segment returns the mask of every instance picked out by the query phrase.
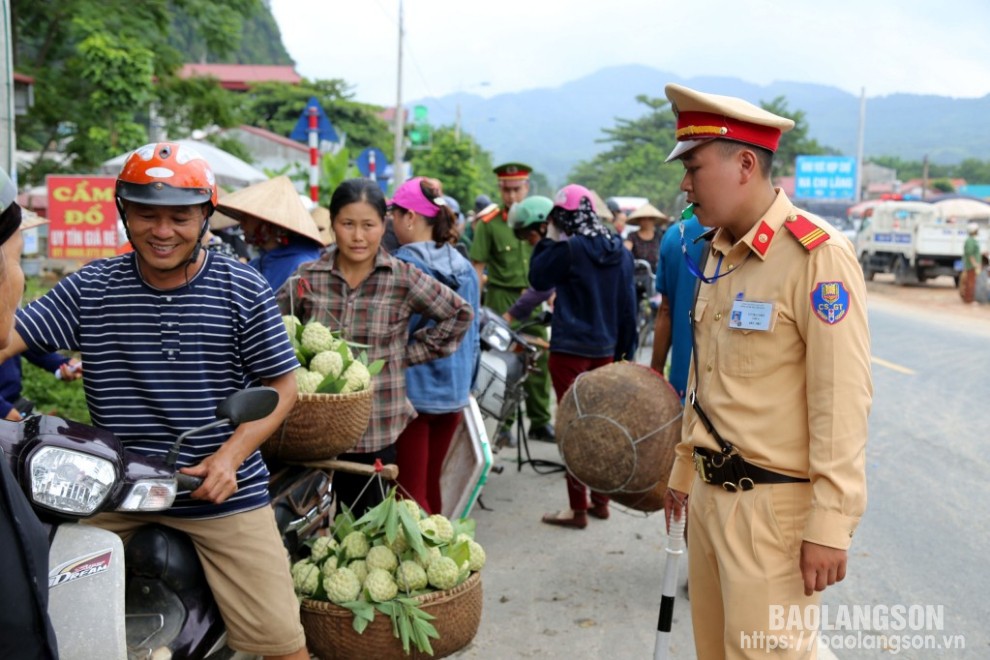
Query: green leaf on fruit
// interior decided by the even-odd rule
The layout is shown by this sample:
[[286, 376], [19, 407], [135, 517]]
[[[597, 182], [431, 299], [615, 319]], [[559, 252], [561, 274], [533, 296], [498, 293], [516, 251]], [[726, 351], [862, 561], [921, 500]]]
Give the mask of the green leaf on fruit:
[[425, 559], [428, 555], [423, 539], [421, 529], [412, 515], [404, 505], [398, 508], [399, 519], [405, 532], [406, 539], [410, 546], [420, 558]]

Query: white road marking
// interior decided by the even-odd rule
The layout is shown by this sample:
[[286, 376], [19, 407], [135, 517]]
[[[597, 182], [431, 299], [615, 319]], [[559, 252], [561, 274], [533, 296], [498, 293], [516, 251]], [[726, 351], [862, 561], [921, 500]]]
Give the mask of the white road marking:
[[915, 371], [911, 369], [886, 360], [874, 356], [871, 357], [871, 361], [876, 364], [906, 375], [916, 375]]

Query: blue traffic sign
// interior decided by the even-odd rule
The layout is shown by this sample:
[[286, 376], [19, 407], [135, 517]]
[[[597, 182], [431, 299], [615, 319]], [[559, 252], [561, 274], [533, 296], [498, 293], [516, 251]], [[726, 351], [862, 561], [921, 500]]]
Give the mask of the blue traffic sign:
[[844, 199], [852, 200], [856, 198], [856, 159], [851, 157], [831, 156], [814, 156], [802, 155], [796, 157], [795, 186], [795, 199]]
[[289, 137], [294, 140], [308, 144], [309, 134], [309, 109], [314, 106], [317, 110], [317, 128], [319, 141], [339, 142], [339, 137], [317, 98], [315, 96], [310, 98], [297, 123], [291, 133]]
[[[379, 148], [369, 147], [360, 152], [356, 159], [356, 165], [362, 176], [376, 180], [384, 192], [387, 188], [391, 167], [384, 152]], [[374, 171], [372, 174], [372, 154], [374, 157]]]

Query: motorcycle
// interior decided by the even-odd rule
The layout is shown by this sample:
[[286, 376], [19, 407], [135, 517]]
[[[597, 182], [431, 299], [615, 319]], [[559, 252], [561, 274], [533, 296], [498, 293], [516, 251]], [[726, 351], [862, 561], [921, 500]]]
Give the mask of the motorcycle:
[[[139, 528], [124, 547], [117, 534], [78, 521], [103, 512], [158, 512], [170, 508], [179, 490], [196, 490], [203, 479], [178, 472], [175, 463], [184, 439], [224, 424], [234, 426], [268, 416], [277, 406], [278, 394], [273, 388], [257, 387], [234, 393], [217, 407], [215, 422], [181, 433], [163, 460], [129, 452], [113, 433], [53, 416], [34, 415], [21, 422], [0, 421], [0, 447], [39, 518], [50, 530], [49, 612], [62, 657], [82, 660], [116, 658], [230, 658], [224, 626], [191, 540], [183, 533], [156, 524]], [[293, 554], [330, 516], [329, 476], [326, 472], [293, 465], [276, 472], [270, 483], [277, 520], [287, 548]]]
[[500, 448], [506, 441], [505, 433], [499, 432], [517, 410], [524, 396], [523, 384], [530, 372], [534, 369], [541, 350], [532, 339], [523, 335], [521, 331], [526, 327], [544, 322], [544, 317], [531, 321], [517, 331], [500, 315], [484, 306], [479, 313], [480, 364], [475, 382], [474, 394], [490, 437], [496, 437], [496, 448]]
[[[537, 314], [514, 330], [504, 318], [489, 308], [483, 307], [479, 315], [479, 329], [481, 357], [474, 393], [488, 437], [495, 437], [495, 452], [506, 446], [517, 447], [516, 465], [518, 470], [528, 463], [537, 473], [548, 474], [564, 470], [563, 465], [554, 461], [532, 457], [521, 423], [517, 423], [515, 439], [507, 429], [509, 420], [522, 418], [521, 404], [525, 394], [523, 386], [529, 374], [538, 368], [537, 362], [543, 351], [549, 349], [549, 345], [542, 339], [525, 334], [526, 328], [549, 323], [552, 317], [550, 311]], [[503, 465], [491, 468], [494, 472], [501, 473]]]

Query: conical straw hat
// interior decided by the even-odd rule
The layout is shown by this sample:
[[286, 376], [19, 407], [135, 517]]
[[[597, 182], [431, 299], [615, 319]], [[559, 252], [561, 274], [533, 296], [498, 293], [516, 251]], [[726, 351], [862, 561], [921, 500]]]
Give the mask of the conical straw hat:
[[599, 217], [609, 221], [613, 220], [614, 217], [607, 205], [601, 197], [595, 190], [590, 190], [593, 200], [591, 200], [596, 213]]
[[323, 245], [317, 225], [301, 201], [298, 193], [289, 178], [285, 176], [280, 176], [247, 187], [227, 195], [219, 200], [217, 210], [227, 216], [239, 221], [246, 217], [252, 217], [278, 226], [310, 239], [319, 244]]
[[[238, 222], [232, 218], [215, 210], [209, 219], [209, 225], [211, 230], [217, 230], [224, 229], [238, 225]], [[218, 198], [222, 199], [229, 195], [224, 189], [218, 186]]]
[[23, 231], [37, 227], [50, 222], [47, 218], [42, 217], [33, 211], [22, 207], [21, 211], [22, 215], [22, 221], [19, 229]]
[[328, 208], [320, 206], [317, 206], [310, 212], [318, 228], [324, 245], [329, 245], [335, 242], [335, 238], [331, 226], [331, 220]]
[[650, 203], [645, 203], [628, 216], [628, 220], [632, 222], [637, 219], [649, 218], [661, 221], [669, 220], [669, 217], [660, 211]]

